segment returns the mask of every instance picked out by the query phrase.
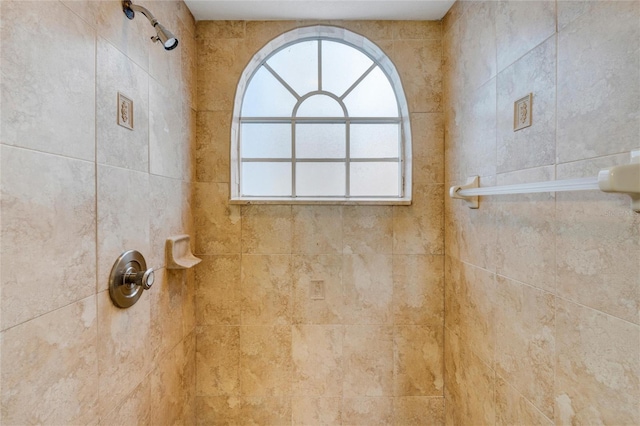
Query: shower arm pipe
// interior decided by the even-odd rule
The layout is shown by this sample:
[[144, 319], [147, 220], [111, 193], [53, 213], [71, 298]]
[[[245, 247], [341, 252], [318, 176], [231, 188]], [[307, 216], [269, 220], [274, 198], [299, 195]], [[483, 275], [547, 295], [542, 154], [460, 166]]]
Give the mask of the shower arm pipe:
[[487, 187], [479, 187], [479, 176], [470, 177], [465, 185], [450, 187], [450, 198], [466, 200], [469, 208], [475, 209], [479, 208], [479, 196], [556, 192], [592, 190], [599, 190], [604, 192], [628, 194], [631, 198], [631, 209], [640, 214], [640, 154], [633, 156], [630, 164], [616, 166], [601, 170], [596, 177], [579, 178], [541, 182]]
[[124, 0], [123, 2], [123, 6], [132, 10], [136, 12], [139, 12], [145, 15], [150, 22], [153, 27], [158, 23], [158, 21], [151, 12], [147, 9], [145, 7], [134, 4], [129, 0]]

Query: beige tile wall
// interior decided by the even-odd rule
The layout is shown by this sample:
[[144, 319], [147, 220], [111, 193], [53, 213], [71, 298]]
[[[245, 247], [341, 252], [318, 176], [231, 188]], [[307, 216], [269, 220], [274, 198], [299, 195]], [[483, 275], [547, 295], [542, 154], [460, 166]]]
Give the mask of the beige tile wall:
[[[130, 22], [123, 14], [120, 0], [96, 1], [73, 0], [65, 1], [1, 1], [1, 147], [1, 335], [1, 423], [9, 425], [38, 424], [103, 424], [107, 425], [195, 423], [195, 290], [193, 274], [164, 270], [164, 239], [172, 234], [192, 232], [191, 205], [192, 157], [195, 147], [195, 21], [184, 4], [178, 1], [148, 1], [144, 4], [181, 40], [178, 49], [168, 53], [148, 40], [154, 31], [142, 15]], [[150, 266], [159, 267], [156, 284], [131, 309], [117, 309], [109, 299], [107, 280], [113, 261], [126, 249], [142, 250]], [[134, 132], [116, 125], [116, 103], [118, 90], [134, 100]]]
[[[445, 391], [447, 424], [591, 424], [640, 425], [640, 214], [630, 212], [628, 197], [593, 192], [567, 193], [480, 198], [480, 210], [471, 210], [457, 200], [445, 200], [445, 260]], [[467, 176], [480, 175], [482, 186], [593, 176], [602, 168], [629, 162], [629, 150], [640, 148], [640, 3], [634, 2], [527, 1], [456, 2], [443, 21], [446, 186], [464, 182]], [[533, 126], [516, 133], [512, 131], [514, 101], [533, 91]]]
[[[443, 372], [444, 263], [443, 182], [444, 178], [441, 26], [439, 22], [395, 22], [391, 21], [321, 22], [348, 28], [376, 42], [397, 65], [407, 96], [411, 114], [414, 161], [414, 204], [410, 206], [317, 206], [229, 205], [229, 148], [232, 107], [238, 78], [252, 55], [268, 41], [288, 30], [316, 22], [229, 22], [199, 22], [197, 26], [198, 58], [198, 99], [194, 212], [197, 232], [196, 251], [205, 260], [196, 269], [197, 297], [197, 415], [199, 424], [362, 424], [440, 424], [444, 423]], [[310, 280], [325, 280], [325, 300], [310, 300]]]

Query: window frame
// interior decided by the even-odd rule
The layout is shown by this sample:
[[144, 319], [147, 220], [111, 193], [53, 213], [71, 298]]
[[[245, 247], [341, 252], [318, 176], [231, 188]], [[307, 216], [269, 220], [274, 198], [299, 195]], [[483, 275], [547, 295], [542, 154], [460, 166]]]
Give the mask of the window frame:
[[[400, 78], [394, 65], [381, 49], [364, 37], [343, 28], [329, 26], [317, 25], [294, 29], [275, 38], [256, 53], [242, 73], [236, 91], [231, 130], [231, 174], [230, 203], [235, 204], [317, 204], [350, 205], [376, 204], [391, 205], [411, 205], [411, 133], [408, 106]], [[284, 123], [292, 125], [292, 152], [289, 158], [267, 159], [276, 162], [290, 162], [294, 171], [297, 163], [306, 162], [320, 162], [345, 163], [346, 196], [244, 196], [240, 193], [242, 174], [242, 166], [244, 162], [264, 162], [265, 158], [256, 158], [242, 159], [240, 151], [240, 131], [242, 123]], [[330, 92], [322, 91], [321, 82], [318, 90], [300, 95], [270, 67], [266, 62], [274, 55], [291, 45], [310, 40], [318, 40], [320, 52], [322, 40], [342, 43], [354, 48], [366, 55], [373, 62], [363, 75], [341, 96]], [[242, 117], [241, 113], [246, 90], [253, 77], [263, 66], [297, 99], [290, 117]], [[376, 68], [380, 68], [389, 81], [397, 101], [398, 117], [349, 117], [343, 101], [358, 84]], [[345, 124], [346, 158], [297, 158], [295, 154], [295, 127], [301, 123], [326, 123]], [[399, 125], [399, 148], [398, 157], [380, 158], [350, 158], [349, 148], [350, 138], [349, 130], [351, 125], [360, 123], [371, 124], [380, 124], [391, 123]], [[398, 180], [400, 196], [351, 196], [348, 192], [350, 184], [350, 165], [357, 162], [392, 162], [399, 165], [399, 175]], [[298, 117], [297, 112], [304, 101], [315, 95], [326, 95], [337, 101], [343, 111], [344, 117]], [[295, 194], [295, 173], [291, 176], [292, 194]], [[319, 59], [318, 66], [321, 75], [322, 64]]]

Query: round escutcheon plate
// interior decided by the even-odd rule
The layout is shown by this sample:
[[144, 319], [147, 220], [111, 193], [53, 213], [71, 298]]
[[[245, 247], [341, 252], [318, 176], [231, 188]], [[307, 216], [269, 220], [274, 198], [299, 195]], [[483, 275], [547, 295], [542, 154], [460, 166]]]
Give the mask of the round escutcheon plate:
[[120, 308], [127, 308], [135, 304], [140, 297], [143, 291], [143, 287], [132, 283], [125, 283], [125, 273], [134, 273], [147, 270], [146, 262], [142, 254], [135, 250], [129, 250], [121, 255], [113, 265], [109, 279], [109, 291], [111, 299], [116, 306]]

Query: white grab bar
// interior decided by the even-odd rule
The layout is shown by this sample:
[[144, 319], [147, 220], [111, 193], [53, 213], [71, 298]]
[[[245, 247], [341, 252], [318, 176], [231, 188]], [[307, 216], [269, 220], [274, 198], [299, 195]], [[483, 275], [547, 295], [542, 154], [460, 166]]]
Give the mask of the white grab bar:
[[592, 190], [600, 190], [604, 192], [628, 194], [631, 198], [631, 208], [640, 214], [640, 156], [633, 156], [631, 164], [616, 166], [601, 170], [597, 177], [578, 178], [543, 182], [487, 187], [479, 188], [479, 176], [471, 177], [465, 185], [450, 187], [450, 197], [465, 200], [470, 208], [477, 209], [479, 205], [478, 196], [535, 193]]

